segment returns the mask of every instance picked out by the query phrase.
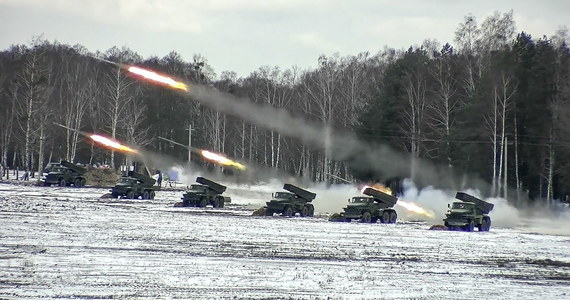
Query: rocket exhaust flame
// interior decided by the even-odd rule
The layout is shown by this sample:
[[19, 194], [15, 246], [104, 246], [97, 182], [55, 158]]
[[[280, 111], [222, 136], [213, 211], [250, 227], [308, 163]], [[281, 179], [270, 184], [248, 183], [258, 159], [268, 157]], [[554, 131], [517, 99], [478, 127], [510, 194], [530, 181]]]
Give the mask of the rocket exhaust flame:
[[[434, 218], [435, 216], [433, 212], [425, 210], [425, 209], [412, 202], [407, 202], [400, 199], [395, 203], [398, 205], [411, 212], [418, 214], [423, 215], [430, 218]], [[370, 187], [371, 188], [381, 191], [390, 195], [392, 195], [392, 191], [391, 189], [380, 184], [376, 184], [372, 186], [364, 186], [361, 190], [363, 193], [365, 189]]]
[[119, 143], [118, 142], [106, 137], [98, 135], [89, 135], [90, 138], [95, 141], [109, 148], [114, 148], [112, 149], [130, 153], [138, 154], [138, 151], [135, 150], [127, 146], [123, 145]]
[[224, 156], [223, 155], [212, 152], [205, 150], [200, 150], [199, 153], [206, 159], [225, 166], [231, 166], [236, 168], [240, 170], [245, 170], [246, 168], [244, 165], [237, 162], [231, 160]]
[[91, 138], [92, 140], [109, 148], [112, 148], [116, 150], [135, 154], [139, 154], [138, 151], [127, 146], [121, 144], [117, 141], [100, 135], [94, 134], [90, 134], [73, 128], [60, 124], [54, 122], [52, 123], [68, 130], [75, 131], [83, 136]]
[[242, 164], [229, 159], [221, 154], [218, 154], [207, 150], [195, 148], [188, 145], [185, 145], [169, 139], [159, 136], [158, 138], [179, 146], [186, 148], [193, 152], [198, 154], [205, 159], [218, 164], [225, 166], [231, 166], [236, 168], [240, 170], [245, 170], [246, 166]]
[[433, 219], [435, 216], [433, 212], [425, 210], [425, 209], [412, 202], [407, 202], [402, 200], [398, 200], [396, 204], [408, 210], [408, 211], [416, 213]]
[[126, 69], [130, 72], [152, 81], [160, 83], [171, 87], [177, 89], [188, 91], [188, 86], [181, 82], [175, 80], [167, 76], [159, 74], [153, 71], [148, 70], [138, 67], [134, 66], [130, 66]]

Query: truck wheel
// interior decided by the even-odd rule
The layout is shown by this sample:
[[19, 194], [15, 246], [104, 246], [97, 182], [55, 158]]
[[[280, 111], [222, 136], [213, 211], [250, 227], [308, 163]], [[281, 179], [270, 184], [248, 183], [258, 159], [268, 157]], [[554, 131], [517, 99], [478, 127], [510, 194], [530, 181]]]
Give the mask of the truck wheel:
[[303, 208], [301, 210], [300, 215], [301, 217], [305, 217], [308, 216], [309, 211], [308, 210], [307, 206], [303, 206]]
[[491, 226], [491, 219], [488, 217], [484, 217], [483, 220], [484, 228], [483, 226], [483, 231], [489, 231]]
[[155, 193], [156, 192], [152, 191], [150, 193], [150, 198], [149, 199], [153, 200], [155, 197]]
[[183, 207], [188, 207], [189, 205], [189, 201], [187, 199], [183, 199], [182, 204]]
[[131, 190], [126, 193], [126, 198], [129, 199], [135, 199], [135, 196], [134, 191]]
[[82, 178], [81, 181], [80, 186], [83, 187], [84, 187], [86, 183], [86, 179]]
[[266, 208], [265, 215], [266, 216], [273, 216], [273, 212], [272, 210], [268, 208], [267, 210]]
[[202, 198], [198, 204], [198, 207], [202, 207], [203, 208], [207, 206], [207, 200], [204, 198]]
[[389, 215], [390, 215], [390, 218], [389, 223], [393, 223], [392, 224], [396, 223], [397, 219], [397, 213], [395, 211], [391, 211]]
[[381, 221], [381, 223], [389, 223], [390, 221], [390, 215], [388, 211], [384, 211], [382, 214]]
[[312, 217], [314, 216], [314, 206], [310, 204], [308, 206], [307, 204], [308, 212], [307, 216]]
[[59, 183], [58, 183], [60, 187], [65, 187], [67, 183], [66, 183], [65, 179], [60, 179]]
[[145, 190], [142, 196], [142, 198], [143, 200], [150, 199], [150, 194], [149, 192]]
[[370, 223], [371, 221], [371, 214], [368, 212], [364, 212], [361, 217], [361, 222], [364, 223]]
[[225, 200], [222, 196], [222, 198], [220, 198], [219, 204], [219, 208], [224, 208], [225, 204]]
[[291, 217], [293, 215], [293, 211], [291, 207], [289, 206], [288, 206], [283, 210], [282, 215], [284, 217]]
[[473, 220], [469, 220], [469, 222], [465, 227], [465, 231], [470, 232], [474, 231], [474, 222]]
[[78, 178], [76, 179], [75, 179], [74, 183], [73, 183], [76, 188], [80, 187], [81, 180]]

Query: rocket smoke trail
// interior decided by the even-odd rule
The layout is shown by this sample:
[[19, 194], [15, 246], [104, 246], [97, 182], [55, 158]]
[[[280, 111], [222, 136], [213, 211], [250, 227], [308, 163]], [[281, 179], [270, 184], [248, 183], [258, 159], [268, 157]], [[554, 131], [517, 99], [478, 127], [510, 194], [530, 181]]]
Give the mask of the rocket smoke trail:
[[[328, 145], [333, 159], [347, 161], [356, 169], [368, 171], [373, 171], [386, 177], [407, 177], [410, 169], [410, 159], [408, 155], [396, 151], [385, 145], [376, 144], [372, 145], [361, 140], [354, 134], [350, 132], [337, 132], [327, 137], [323, 125], [298, 117], [292, 116], [288, 111], [268, 105], [262, 105], [252, 102], [246, 98], [238, 98], [231, 95], [204, 87], [192, 85], [188, 92], [191, 97], [205, 105], [227, 114], [236, 116], [260, 126], [300, 140], [306, 145], [321, 149]], [[435, 184], [437, 179], [440, 187], [454, 188], [452, 183], [457, 176], [447, 167], [438, 167], [427, 161], [417, 160], [417, 172], [415, 182], [429, 184]], [[481, 181], [473, 184], [484, 185]]]
[[[252, 102], [246, 98], [237, 98], [231, 95], [198, 85], [191, 86], [167, 76], [149, 70], [102, 60], [102, 61], [113, 64], [146, 80], [176, 89], [209, 107], [221, 112], [241, 118], [262, 127], [278, 132], [283, 135], [299, 139], [306, 145], [319, 149], [324, 149], [332, 159], [348, 162], [352, 168], [364, 171], [371, 171], [384, 177], [409, 177], [410, 163], [415, 163], [414, 182], [421, 184], [436, 184], [440, 187], [455, 188], [455, 180], [460, 177], [448, 167], [438, 167], [428, 161], [417, 158], [412, 162], [409, 155], [396, 151], [385, 145], [367, 143], [359, 139], [353, 132], [337, 132], [333, 135], [331, 128], [318, 123], [309, 121], [302, 118], [291, 116], [288, 111], [267, 105], [263, 106]], [[476, 182], [470, 182], [470, 186], [479, 186], [484, 187], [488, 185], [480, 180]]]
[[[288, 111], [267, 105], [260, 105], [252, 102], [246, 98], [237, 98], [232, 95], [198, 85], [189, 86], [168, 76], [138, 67], [120, 64], [94, 57], [104, 62], [113, 64], [143, 79], [178, 90], [183, 94], [190, 96], [204, 105], [226, 114], [233, 115], [262, 127], [278, 132], [283, 135], [299, 139], [304, 144], [319, 149], [324, 149], [329, 157], [333, 159], [348, 162], [353, 169], [381, 174], [384, 178], [397, 177], [409, 177], [410, 163], [414, 163], [416, 172], [413, 179], [417, 184], [436, 184], [440, 187], [455, 188], [455, 180], [459, 177], [448, 167], [438, 167], [428, 161], [417, 158], [412, 162], [409, 155], [396, 151], [385, 145], [367, 143], [359, 139], [353, 132], [337, 132], [333, 134], [331, 128], [321, 124], [290, 115]], [[468, 183], [468, 184], [483, 187], [488, 185], [482, 181]]]

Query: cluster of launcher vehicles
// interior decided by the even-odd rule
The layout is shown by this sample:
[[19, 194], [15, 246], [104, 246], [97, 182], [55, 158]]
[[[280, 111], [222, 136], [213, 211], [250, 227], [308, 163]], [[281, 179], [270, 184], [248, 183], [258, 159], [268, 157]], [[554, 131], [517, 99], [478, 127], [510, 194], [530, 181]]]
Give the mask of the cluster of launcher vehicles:
[[[364, 196], [356, 196], [348, 200], [348, 204], [341, 213], [335, 213], [328, 220], [336, 222], [349, 222], [356, 220], [365, 223], [396, 223], [397, 214], [393, 207], [399, 201], [397, 197], [369, 187], [363, 190]], [[474, 231], [475, 226], [480, 231], [489, 231], [492, 222], [488, 215], [495, 205], [462, 192], [457, 192], [456, 199], [460, 200], [448, 205], [444, 226], [451, 230]], [[262, 210], [267, 217], [279, 214], [285, 217], [290, 217], [298, 215], [302, 217], [313, 217], [315, 210], [312, 201], [316, 198], [316, 194], [291, 184], [284, 184], [283, 189], [287, 192], [275, 192]], [[181, 205], [185, 207], [205, 207], [209, 205], [215, 208], [223, 208], [226, 203], [231, 203], [231, 198], [221, 195], [226, 191], [226, 187], [203, 177], [197, 177], [196, 182], [199, 184], [192, 184], [183, 195]], [[110, 191], [112, 198], [143, 199], [153, 199], [160, 187], [155, 185], [156, 180], [149, 176], [132, 171], [128, 171], [116, 184]], [[42, 181], [45, 186], [51, 185], [85, 187], [86, 180], [84, 176], [87, 170], [83, 167], [66, 161], [59, 163], [51, 163], [48, 167], [47, 172]]]

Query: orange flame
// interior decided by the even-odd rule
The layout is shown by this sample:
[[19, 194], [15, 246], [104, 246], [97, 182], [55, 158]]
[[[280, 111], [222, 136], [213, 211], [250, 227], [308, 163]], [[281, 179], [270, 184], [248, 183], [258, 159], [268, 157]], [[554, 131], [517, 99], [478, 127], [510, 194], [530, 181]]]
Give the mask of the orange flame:
[[89, 137], [93, 140], [107, 147], [112, 148], [116, 150], [138, 154], [139, 153], [135, 150], [127, 146], [123, 145], [122, 145], [118, 142], [106, 137], [99, 135], [90, 135]]
[[231, 160], [224, 156], [223, 155], [212, 152], [205, 150], [199, 150], [200, 154], [205, 158], [216, 163], [226, 166], [232, 166], [236, 168], [241, 170], [245, 170], [246, 168], [244, 165], [237, 162]]
[[155, 72], [134, 66], [127, 67], [129, 72], [136, 74], [150, 80], [167, 85], [173, 88], [188, 91], [187, 85], [181, 82], [175, 80], [167, 76], [159, 74]]
[[426, 216], [430, 218], [434, 218], [435, 216], [433, 212], [425, 210], [425, 209], [412, 202], [407, 202], [402, 200], [398, 200], [397, 204], [411, 212]]
[[[416, 204], [412, 202], [407, 202], [400, 199], [395, 203], [398, 205], [402, 207], [411, 212], [429, 217], [430, 218], [434, 218], [435, 216], [433, 212], [425, 210], [425, 209]], [[392, 195], [392, 191], [391, 189], [380, 184], [376, 184], [372, 186], [364, 186], [361, 191], [362, 193], [367, 188], [372, 188], [381, 191], [390, 195]]]

